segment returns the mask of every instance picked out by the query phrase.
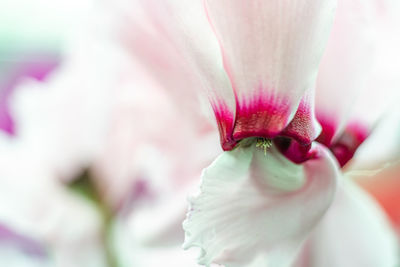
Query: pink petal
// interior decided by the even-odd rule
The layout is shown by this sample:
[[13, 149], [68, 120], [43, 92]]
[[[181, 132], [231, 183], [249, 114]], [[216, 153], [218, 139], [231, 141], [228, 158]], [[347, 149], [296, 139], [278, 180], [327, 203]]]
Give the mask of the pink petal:
[[184, 112], [199, 112], [198, 94], [206, 92], [216, 116], [223, 144], [229, 144], [234, 122], [235, 106], [234, 97], [229, 80], [222, 66], [222, 60], [217, 41], [208, 22], [202, 0], [188, 1], [167, 0], [162, 2], [153, 0], [136, 0], [129, 3], [128, 7], [123, 6], [117, 15], [124, 17], [120, 22], [122, 29], [121, 36], [132, 56], [146, 67], [150, 74], [177, 102]]
[[[210, 21], [218, 38], [224, 61], [224, 67], [230, 79], [236, 100], [236, 120], [233, 136], [235, 140], [253, 136], [274, 137], [280, 133], [289, 123], [295, 114], [300, 101], [306, 91], [314, 88], [318, 64], [326, 42], [333, 17], [335, 1], [310, 1], [306, 2], [296, 1], [263, 1], [257, 0], [250, 3], [238, 0], [232, 1], [206, 1], [206, 7]], [[307, 138], [307, 135], [299, 138]]]
[[184, 227], [186, 234], [184, 248], [199, 247], [203, 250], [198, 262], [207, 266], [211, 263], [223, 264], [228, 267], [235, 266], [246, 266], [251, 263], [256, 264], [251, 266], [288, 266], [302, 242], [327, 210], [330, 204], [335, 190], [338, 173], [336, 165], [327, 151], [321, 146], [315, 146], [315, 157], [300, 165], [293, 163], [287, 159], [273, 146], [266, 153], [252, 144], [248, 146], [243, 144], [236, 149], [223, 154], [203, 172], [201, 190], [200, 195], [191, 200], [191, 207], [184, 223]]
[[317, 81], [316, 102], [316, 107], [317, 117], [322, 126], [323, 131], [319, 141], [328, 146], [338, 138], [352, 114], [354, 108], [354, 104], [358, 97], [364, 94], [370, 80], [371, 72], [375, 63], [377, 48], [377, 37], [376, 33], [377, 19], [377, 14], [374, 13], [375, 1], [371, 0], [366, 1], [358, 0], [353, 1], [339, 0], [338, 5], [337, 14], [327, 48], [321, 62]]
[[329, 147], [337, 159], [342, 168], [350, 159], [352, 159], [355, 153], [358, 148], [364, 141], [368, 137], [369, 133], [368, 129], [366, 129], [363, 125], [353, 124], [349, 124], [346, 128], [333, 144]]
[[400, 56], [398, 49], [400, 42], [397, 25], [390, 16], [376, 11], [376, 1], [343, 1], [339, 3], [338, 14], [326, 53], [323, 58], [317, 84], [317, 117], [323, 129], [318, 141], [328, 146], [337, 157], [343, 167], [353, 156], [358, 148], [377, 125], [393, 105], [397, 105], [399, 95], [398, 85], [400, 81], [395, 70], [399, 68]]

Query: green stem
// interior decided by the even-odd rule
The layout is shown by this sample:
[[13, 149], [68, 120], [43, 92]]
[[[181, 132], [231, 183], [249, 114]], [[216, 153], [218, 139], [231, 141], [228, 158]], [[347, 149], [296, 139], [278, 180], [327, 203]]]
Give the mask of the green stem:
[[86, 199], [93, 203], [96, 208], [101, 216], [102, 220], [102, 236], [103, 246], [108, 267], [117, 267], [119, 266], [117, 258], [114, 253], [114, 251], [111, 240], [112, 236], [111, 235], [112, 228], [114, 215], [111, 208], [105, 202], [102, 198], [92, 180], [89, 171], [85, 171], [85, 172], [72, 182], [69, 186], [72, 190], [82, 196]]

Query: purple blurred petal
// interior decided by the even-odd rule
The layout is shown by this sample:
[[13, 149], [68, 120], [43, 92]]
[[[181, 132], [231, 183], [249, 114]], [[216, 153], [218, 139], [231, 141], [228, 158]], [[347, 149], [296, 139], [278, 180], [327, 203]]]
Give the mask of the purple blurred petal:
[[9, 109], [9, 98], [13, 92], [14, 89], [21, 80], [25, 77], [30, 77], [42, 82], [59, 64], [60, 60], [59, 56], [54, 54], [42, 55], [33, 54], [35, 55], [26, 55], [23, 59], [14, 61], [4, 62], [6, 70], [0, 74], [0, 129], [11, 135], [15, 134], [14, 122]]

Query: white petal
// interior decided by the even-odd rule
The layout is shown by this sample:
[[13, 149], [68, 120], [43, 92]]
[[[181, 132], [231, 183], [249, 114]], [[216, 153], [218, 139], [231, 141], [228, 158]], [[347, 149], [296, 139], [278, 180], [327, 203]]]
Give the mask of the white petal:
[[334, 201], [331, 207], [312, 236], [309, 245], [309, 265], [306, 267], [318, 267], [322, 266], [327, 267], [374, 267], [378, 266], [383, 267], [390, 267], [397, 266], [399, 258], [397, 239], [386, 217], [376, 202], [368, 195], [349, 180], [344, 180], [339, 187]]
[[226, 152], [216, 159], [213, 164], [203, 171], [201, 190], [200, 195], [191, 200], [191, 207], [183, 226], [186, 232], [184, 248], [198, 246], [202, 248], [202, 253], [198, 263], [205, 265], [212, 263], [224, 264], [229, 267], [234, 266], [247, 266], [262, 262], [266, 259], [271, 266], [287, 266], [291, 261], [301, 243], [308, 233], [320, 219], [330, 204], [336, 185], [337, 168], [330, 156], [322, 147], [316, 146], [317, 157], [301, 165], [294, 164], [279, 153], [274, 146], [264, 156], [264, 152], [253, 144], [249, 148], [244, 145], [230, 152]]

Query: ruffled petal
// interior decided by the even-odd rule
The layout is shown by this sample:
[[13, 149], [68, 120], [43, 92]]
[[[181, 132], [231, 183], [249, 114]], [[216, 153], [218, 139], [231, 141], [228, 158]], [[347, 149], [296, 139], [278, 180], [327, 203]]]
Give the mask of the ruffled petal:
[[226, 1], [206, 1], [206, 8], [212, 25], [218, 38], [224, 61], [224, 67], [230, 79], [236, 98], [236, 121], [233, 135], [236, 140], [253, 136], [261, 136], [269, 138], [276, 136], [287, 126], [295, 114], [301, 98], [306, 90], [314, 88], [318, 65], [327, 40], [333, 18], [336, 1], [332, 0], [320, 1], [271, 1], [263, 1], [257, 0], [250, 3], [238, 0]]
[[202, 250], [199, 263], [207, 266], [211, 263], [223, 264], [228, 267], [235, 266], [265, 266], [267, 259], [269, 266], [288, 266], [301, 243], [326, 211], [332, 199], [336, 187], [337, 169], [336, 165], [327, 151], [319, 146], [314, 147], [316, 154], [315, 158], [308, 161], [301, 165], [295, 164], [284, 157], [273, 145], [268, 151], [258, 148], [252, 143], [249, 147], [242, 143], [239, 148], [223, 154], [209, 167], [203, 171], [201, 190], [200, 195], [191, 200], [191, 207], [183, 226], [186, 234], [184, 248], [199, 246]]
[[386, 267], [397, 266], [398, 262], [398, 246], [395, 234], [382, 211], [374, 200], [349, 180], [346, 180], [338, 187], [338, 191], [332, 205], [312, 236], [308, 244], [307, 252], [308, 264], [296, 266], [317, 267], [323, 266], [326, 267], [374, 267], [379, 266]]

